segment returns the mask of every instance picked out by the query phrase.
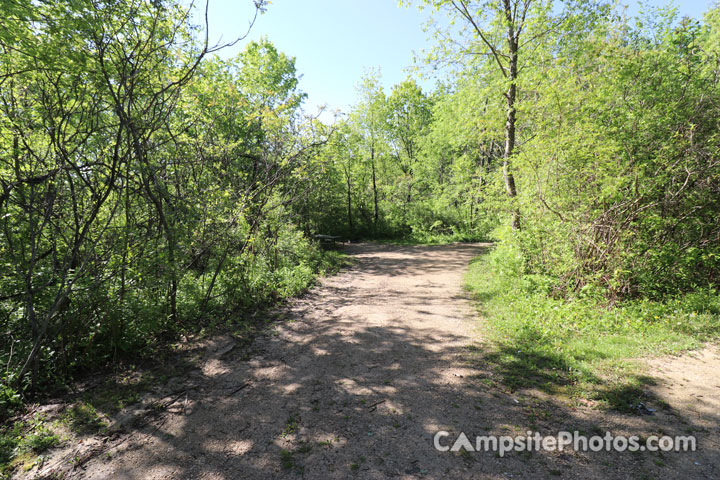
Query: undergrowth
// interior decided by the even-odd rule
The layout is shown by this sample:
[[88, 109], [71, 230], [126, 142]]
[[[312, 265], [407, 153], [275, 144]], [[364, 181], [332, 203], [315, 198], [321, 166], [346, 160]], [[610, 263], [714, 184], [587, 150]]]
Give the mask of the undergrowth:
[[[111, 417], [128, 405], [136, 402], [142, 393], [154, 383], [166, 381], [165, 370], [159, 366], [158, 373], [151, 368], [136, 368], [136, 363], [145, 364], [142, 351], [147, 350], [154, 360], [148, 363], [153, 365], [174, 348], [168, 340], [148, 338], [145, 344], [152, 344], [153, 348], [136, 351], [133, 363], [116, 362], [115, 369], [124, 372], [109, 377], [72, 404], [68, 405], [59, 419], [52, 421], [41, 415], [21, 416], [24, 409], [21, 394], [4, 381], [0, 382], [0, 479], [8, 478], [13, 472], [30, 469], [43, 460], [42, 453], [64, 441], [57, 435], [58, 428], [79, 436], [92, 435], [107, 432], [107, 425], [102, 417]], [[297, 257], [286, 261], [272, 270], [268, 268], [251, 274], [269, 276], [256, 279], [255, 285], [258, 295], [246, 306], [246, 310], [255, 314], [253, 319], [243, 313], [245, 309], [237, 310], [222, 306], [207, 311], [202, 323], [196, 323], [192, 329], [182, 325], [179, 330], [202, 337], [221, 331], [231, 331], [240, 337], [250, 338], [256, 330], [275, 318], [268, 307], [287, 298], [298, 295], [313, 285], [319, 276], [329, 275], [350, 264], [348, 256], [341, 251], [321, 249], [318, 245], [307, 245], [306, 249], [295, 249]], [[67, 378], [68, 384], [83, 377]], [[95, 370], [85, 370], [86, 375]]]
[[38, 455], [59, 444], [60, 440], [58, 436], [42, 415], [36, 415], [26, 421], [18, 421], [9, 426], [0, 428], [0, 478], [8, 478], [12, 471], [18, 468], [28, 470], [33, 467], [40, 457]]
[[487, 235], [479, 233], [465, 233], [467, 232], [444, 234], [421, 231], [417, 231], [403, 237], [383, 240], [372, 240], [379, 243], [389, 243], [401, 245], [438, 245], [459, 242], [488, 242]]
[[601, 297], [579, 293], [572, 298], [558, 299], [550, 295], [551, 279], [524, 274], [521, 256], [510, 247], [502, 244], [487, 254], [475, 259], [471, 264], [466, 279], [466, 287], [473, 295], [483, 318], [487, 321], [491, 343], [478, 349], [483, 358], [498, 366], [504, 384], [512, 390], [533, 387], [574, 399], [584, 398], [596, 401], [602, 406], [627, 412], [648, 396], [646, 386], [653, 381], [636, 359], [644, 356], [669, 354], [697, 348], [720, 337], [720, 296], [716, 290], [705, 289], [659, 301], [636, 299], [609, 306]]

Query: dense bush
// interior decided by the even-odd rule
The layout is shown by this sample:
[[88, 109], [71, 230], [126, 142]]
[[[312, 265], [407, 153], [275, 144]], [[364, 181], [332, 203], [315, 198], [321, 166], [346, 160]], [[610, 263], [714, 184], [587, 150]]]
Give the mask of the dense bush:
[[300, 108], [305, 95], [298, 92], [294, 60], [277, 51], [269, 41], [250, 42], [238, 56], [225, 62], [212, 55], [213, 50], [194, 37], [196, 30], [186, 24], [186, 11], [174, 2], [80, 2], [11, 3], [0, 8], [8, 26], [0, 35], [0, 188], [0, 323], [5, 341], [0, 346], [0, 363], [6, 368], [0, 393], [0, 409], [6, 412], [18, 405], [18, 392], [58, 386], [75, 373], [112, 364], [146, 349], [148, 344], [187, 329], [196, 329], [220, 315], [226, 316], [301, 292], [317, 274], [328, 267], [326, 255], [307, 239], [313, 230], [296, 216], [327, 165], [318, 151], [328, 138], [325, 126], [303, 118]]
[[718, 84], [718, 51], [716, 13], [711, 13], [705, 26], [688, 20], [676, 25], [670, 17], [649, 30], [611, 22], [566, 47], [569, 51], [544, 70], [543, 93], [527, 111], [533, 137], [515, 161], [524, 227], [513, 239], [527, 258], [527, 270], [555, 276], [560, 289], [575, 290], [592, 284], [607, 290], [612, 298], [647, 295], [654, 297], [716, 285], [720, 277], [720, 212], [717, 201], [720, 193], [720, 160], [718, 145], [720, 138], [720, 90]]
[[700, 289], [690, 294], [672, 296], [660, 301], [645, 299], [625, 300], [608, 307], [603, 295], [589, 289], [582, 289], [568, 298], [554, 298], [554, 278], [536, 274], [525, 274], [524, 255], [520, 250], [505, 242], [470, 265], [466, 286], [480, 303], [481, 313], [490, 327], [488, 334], [493, 343], [484, 352], [486, 359], [498, 365], [502, 379], [511, 389], [540, 388], [550, 392], [599, 400], [602, 405], [625, 410], [645, 397], [644, 379], [631, 360], [639, 356], [674, 353], [693, 348], [720, 337], [720, 295], [716, 289]]

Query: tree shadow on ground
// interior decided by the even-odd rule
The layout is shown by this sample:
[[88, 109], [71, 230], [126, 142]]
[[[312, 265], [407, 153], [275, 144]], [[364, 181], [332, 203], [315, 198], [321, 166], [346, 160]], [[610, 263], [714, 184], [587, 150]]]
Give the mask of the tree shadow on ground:
[[477, 353], [482, 360], [494, 366], [494, 370], [503, 385], [512, 391], [530, 388], [537, 388], [549, 394], [561, 394], [571, 392], [590, 396], [595, 400], [599, 400], [610, 409], [626, 413], [646, 413], [639, 406], [649, 403], [670, 408], [647, 387], [656, 385], [656, 379], [640, 373], [629, 373], [617, 380], [611, 380], [588, 368], [578, 368], [579, 362], [595, 362], [607, 357], [601, 350], [589, 350], [574, 355], [573, 362], [569, 362], [566, 356], [554, 350], [554, 344], [541, 334], [537, 328], [528, 327], [520, 334], [512, 337], [512, 342], [498, 341], [486, 346], [477, 347]]
[[[464, 431], [470, 439], [478, 435], [522, 435], [529, 430], [552, 436], [563, 430], [591, 433], [637, 434], [644, 437], [651, 433], [674, 434], [697, 430], [692, 418], [678, 418], [676, 411], [645, 417], [605, 413], [576, 407], [553, 395], [537, 396], [517, 390], [518, 378], [533, 378], [536, 385], [549, 387], [546, 393], [569, 380], [559, 359], [527, 347], [525, 355], [510, 355], [513, 345], [501, 345], [496, 352], [474, 346], [467, 336], [433, 327], [437, 321], [459, 322], [454, 306], [462, 292], [438, 298], [433, 274], [462, 267], [482, 250], [475, 246], [405, 247], [366, 245], [353, 247], [357, 260], [354, 268], [289, 307], [285, 321], [264, 332], [246, 349], [221, 344], [210, 348], [200, 368], [177, 373], [167, 391], [182, 392], [153, 420], [144, 425], [128, 425], [123, 439], [70, 475], [76, 478], [202, 478], [206, 479], [323, 478], [653, 478], [671, 475], [689, 478], [710, 478], [718, 473], [719, 444], [702, 441], [699, 453], [564, 452], [511, 452], [500, 458], [495, 452], [440, 452], [432, 446], [436, 431], [449, 431], [451, 440]], [[412, 314], [429, 320], [406, 329], [395, 319]], [[386, 278], [403, 276], [415, 286], [405, 292]], [[393, 297], [401, 302], [389, 309], [381, 307]], [[369, 311], [358, 311], [357, 305], [372, 305]], [[363, 289], [352, 285], [364, 277]]]

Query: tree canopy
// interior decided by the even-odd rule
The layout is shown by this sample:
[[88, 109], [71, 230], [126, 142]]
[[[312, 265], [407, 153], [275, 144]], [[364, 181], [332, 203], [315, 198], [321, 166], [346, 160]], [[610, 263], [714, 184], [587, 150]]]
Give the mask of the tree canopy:
[[425, 92], [413, 77], [386, 89], [378, 72], [370, 71], [358, 83], [358, 102], [339, 121], [326, 123], [306, 114], [295, 59], [277, 50], [269, 38], [247, 43], [239, 54], [226, 60], [214, 55], [201, 28], [190, 25], [188, 9], [173, 0], [139, 1], [66, 0], [58, 2], [3, 2], [0, 36], [0, 322], [4, 333], [0, 354], [7, 394], [0, 393], [0, 409], [9, 409], [19, 393], [48, 388], [89, 369], [116, 364], [147, 345], [296, 294], [329, 266], [329, 255], [312, 240], [318, 233], [352, 239], [493, 240], [522, 271], [560, 299], [587, 293], [612, 303], [638, 298], [656, 299], [702, 291], [715, 295], [720, 273], [720, 10], [712, 8], [701, 22], [675, 16], [672, 9], [660, 9], [638, 19], [627, 19], [602, 2], [572, 1], [557, 9], [552, 2], [532, 0], [427, 0], [419, 3], [450, 19], [450, 29], [440, 33], [425, 62], [442, 73], [434, 90]]

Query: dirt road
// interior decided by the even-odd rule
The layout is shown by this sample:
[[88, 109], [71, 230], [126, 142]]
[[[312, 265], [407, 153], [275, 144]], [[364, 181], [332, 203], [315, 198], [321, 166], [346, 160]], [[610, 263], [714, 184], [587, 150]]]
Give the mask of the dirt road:
[[254, 479], [277, 478], [339, 479], [350, 478], [632, 478], [685, 475], [689, 478], [720, 478], [712, 460], [718, 450], [682, 457], [630, 454], [558, 452], [511, 453], [502, 458], [492, 452], [462, 454], [435, 450], [432, 437], [439, 430], [451, 431], [451, 439], [463, 430], [472, 438], [477, 435], [518, 435], [532, 429], [555, 435], [562, 428], [590, 433], [615, 428], [615, 433], [675, 431], [678, 421], [657, 416], [651, 420], [579, 410], [559, 401], [506, 390], [486, 380], [493, 375], [490, 368], [479, 363], [471, 347], [481, 341], [476, 315], [462, 288], [462, 278], [469, 262], [483, 251], [483, 245], [451, 245], [432, 247], [405, 247], [381, 245], [358, 245], [350, 248], [356, 262], [350, 270], [323, 280], [321, 285], [285, 308], [283, 321], [255, 340], [249, 349], [236, 348], [230, 337], [215, 339], [195, 368], [174, 378], [173, 391], [180, 392], [152, 422], [113, 438], [69, 477], [88, 479]]

